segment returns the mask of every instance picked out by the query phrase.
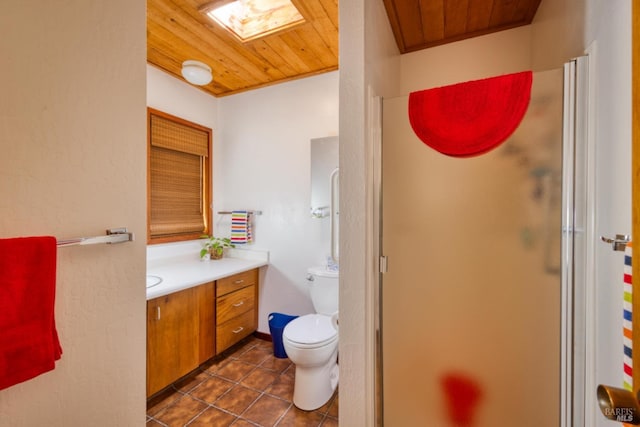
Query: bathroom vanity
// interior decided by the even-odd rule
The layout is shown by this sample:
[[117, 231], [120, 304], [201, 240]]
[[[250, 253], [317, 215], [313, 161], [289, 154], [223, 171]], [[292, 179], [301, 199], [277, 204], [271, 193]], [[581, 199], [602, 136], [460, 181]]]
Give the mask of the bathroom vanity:
[[201, 261], [192, 257], [181, 257], [152, 264], [147, 272], [161, 278], [162, 282], [147, 289], [147, 393], [148, 397], [195, 369], [204, 362], [227, 349], [256, 330], [258, 323], [259, 267], [267, 264], [267, 257], [248, 258], [226, 258], [214, 261]]

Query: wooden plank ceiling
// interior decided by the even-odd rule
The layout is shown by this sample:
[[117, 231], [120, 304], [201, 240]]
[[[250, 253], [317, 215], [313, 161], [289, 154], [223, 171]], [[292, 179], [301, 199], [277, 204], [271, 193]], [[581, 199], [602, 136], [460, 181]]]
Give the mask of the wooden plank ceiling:
[[[277, 83], [331, 71], [338, 69], [338, 0], [292, 0], [306, 18], [306, 22], [294, 28], [259, 39], [242, 43], [199, 10], [212, 0], [147, 0], [147, 62], [182, 80], [181, 65], [184, 60], [199, 60], [209, 65], [213, 72], [213, 81], [201, 89], [216, 97], [228, 95]], [[531, 23], [541, 0], [383, 0], [392, 29], [401, 54]]]
[[200, 88], [214, 96], [224, 96], [276, 83], [335, 70], [338, 68], [338, 0], [296, 0], [292, 1], [307, 19], [306, 23], [284, 32], [271, 35], [264, 38], [243, 43], [198, 10], [203, 6], [212, 0], [147, 0], [147, 62], [181, 79], [181, 63], [186, 60], [196, 60], [204, 62], [212, 68], [213, 82]]
[[530, 24], [534, 17], [541, 0], [383, 0], [396, 41], [401, 53], [406, 53], [482, 35]]

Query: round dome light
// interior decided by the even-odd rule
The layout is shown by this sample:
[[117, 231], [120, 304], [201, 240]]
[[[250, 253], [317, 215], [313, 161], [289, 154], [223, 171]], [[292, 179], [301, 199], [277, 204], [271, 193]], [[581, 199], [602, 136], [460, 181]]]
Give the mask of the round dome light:
[[206, 85], [212, 81], [212, 71], [210, 67], [206, 64], [199, 61], [192, 60], [188, 60], [183, 62], [182, 67], [182, 76], [190, 83], [194, 85]]

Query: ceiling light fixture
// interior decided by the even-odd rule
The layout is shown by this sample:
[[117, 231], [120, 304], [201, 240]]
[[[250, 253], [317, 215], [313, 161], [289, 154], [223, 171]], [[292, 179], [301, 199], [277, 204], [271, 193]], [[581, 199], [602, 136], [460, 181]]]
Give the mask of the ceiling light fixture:
[[182, 76], [190, 83], [194, 85], [200, 85], [198, 86], [206, 85], [212, 81], [212, 71], [210, 67], [206, 64], [202, 62], [194, 60], [188, 60], [183, 62], [182, 67]]

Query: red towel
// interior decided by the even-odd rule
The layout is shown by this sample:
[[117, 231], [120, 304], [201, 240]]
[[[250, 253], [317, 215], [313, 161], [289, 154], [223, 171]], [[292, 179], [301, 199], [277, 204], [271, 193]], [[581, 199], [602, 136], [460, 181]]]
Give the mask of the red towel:
[[511, 74], [410, 93], [408, 109], [410, 123], [416, 135], [428, 146], [446, 155], [457, 157], [468, 157], [483, 154], [498, 146], [512, 134], [520, 123], [528, 107], [531, 95], [532, 75], [530, 71]]
[[54, 311], [57, 247], [55, 238], [47, 236], [4, 239], [0, 239], [0, 390], [35, 377], [43, 373], [54, 369], [56, 360], [60, 359], [62, 352], [55, 326]]
[[472, 378], [464, 374], [452, 372], [445, 375], [441, 378], [441, 385], [445, 394], [447, 410], [451, 425], [458, 427], [469, 427], [473, 425], [478, 404], [482, 397], [483, 393], [479, 384]]

